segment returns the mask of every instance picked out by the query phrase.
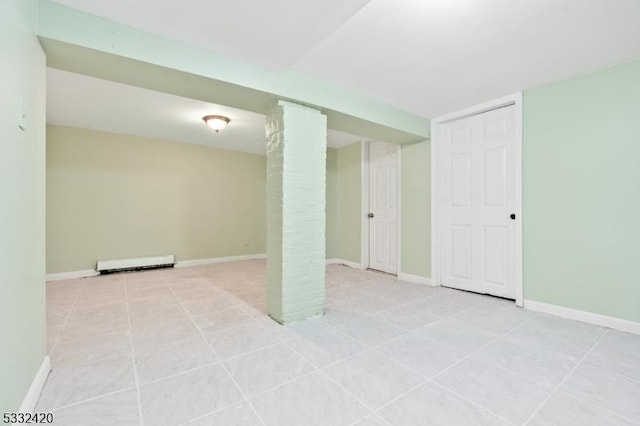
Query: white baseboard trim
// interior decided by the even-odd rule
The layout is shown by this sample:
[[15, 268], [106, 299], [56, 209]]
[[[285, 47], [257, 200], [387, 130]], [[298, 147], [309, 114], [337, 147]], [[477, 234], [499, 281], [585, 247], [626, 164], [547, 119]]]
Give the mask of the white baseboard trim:
[[640, 335], [640, 322], [636, 322], [632, 321], [574, 309], [525, 299], [524, 302], [524, 308], [534, 311], [558, 316], [564, 318], [581, 321], [587, 323], [606, 327], [621, 331], [627, 332]]
[[78, 270], [80, 271], [75, 271], [60, 273], [46, 274], [46, 281], [56, 281], [74, 279], [98, 276], [100, 274], [95, 270]]
[[45, 383], [48, 376], [51, 370], [50, 357], [46, 355], [36, 375], [33, 380], [27, 393], [19, 409], [19, 412], [24, 413], [29, 413], [33, 412], [35, 408]]
[[356, 269], [362, 270], [364, 269], [360, 263], [350, 261], [336, 258], [332, 258], [334, 259], [327, 259], [326, 262], [328, 264], [335, 264], [347, 266], [351, 268]]
[[[181, 268], [204, 265], [228, 262], [245, 260], [266, 259], [266, 253], [262, 253], [260, 254], [245, 255], [215, 258], [199, 259], [180, 261], [176, 262], [174, 266], [176, 268]], [[78, 271], [74, 271], [61, 273], [46, 274], [46, 281], [55, 281], [73, 279], [98, 276], [100, 274], [95, 270], [82, 270]]]
[[261, 253], [259, 254], [244, 255], [224, 257], [215, 258], [199, 259], [179, 261], [175, 263], [175, 268], [183, 268], [197, 266], [229, 262], [238, 261], [249, 260], [266, 259], [266, 253]]
[[404, 273], [399, 273], [398, 275], [398, 279], [403, 281], [420, 284], [425, 284], [430, 286], [434, 286], [434, 285], [430, 278], [428, 278], [416, 275]]

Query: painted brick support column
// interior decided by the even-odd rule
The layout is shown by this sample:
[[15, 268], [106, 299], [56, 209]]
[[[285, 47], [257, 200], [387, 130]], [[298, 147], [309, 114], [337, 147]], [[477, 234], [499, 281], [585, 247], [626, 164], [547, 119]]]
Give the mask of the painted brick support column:
[[285, 101], [278, 101], [271, 109], [266, 121], [267, 147], [267, 298], [269, 315], [279, 323], [287, 323], [323, 313], [325, 293], [325, 264], [326, 138], [327, 133], [326, 118], [320, 111]]

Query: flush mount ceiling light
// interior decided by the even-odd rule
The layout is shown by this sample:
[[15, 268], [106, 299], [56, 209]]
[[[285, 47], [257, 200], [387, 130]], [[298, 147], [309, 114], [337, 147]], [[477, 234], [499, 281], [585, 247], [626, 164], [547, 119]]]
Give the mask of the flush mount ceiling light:
[[203, 117], [203, 121], [212, 129], [218, 132], [226, 127], [230, 121], [228, 117], [217, 115], [208, 115]]

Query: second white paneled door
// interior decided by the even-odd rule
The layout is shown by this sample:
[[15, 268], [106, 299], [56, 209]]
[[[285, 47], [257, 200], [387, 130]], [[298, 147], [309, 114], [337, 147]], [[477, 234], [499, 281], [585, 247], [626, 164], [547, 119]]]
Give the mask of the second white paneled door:
[[369, 188], [370, 192], [369, 197], [370, 210], [369, 215], [369, 268], [393, 274], [397, 274], [398, 208], [399, 145], [382, 142], [369, 142]]
[[439, 237], [441, 260], [441, 282], [446, 286], [513, 299], [516, 297], [515, 263], [515, 169], [514, 165], [515, 129], [515, 106], [508, 106], [439, 125], [438, 174]]

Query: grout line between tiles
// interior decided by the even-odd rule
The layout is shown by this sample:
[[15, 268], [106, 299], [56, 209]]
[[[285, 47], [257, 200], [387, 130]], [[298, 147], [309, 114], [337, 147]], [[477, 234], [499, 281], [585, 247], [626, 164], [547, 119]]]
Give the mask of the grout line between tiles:
[[[299, 355], [303, 359], [313, 367], [314, 367], [315, 371], [337, 386], [357, 401], [370, 412], [357, 420], [360, 421], [374, 413], [376, 411], [363, 401], [337, 381], [332, 378], [324, 371], [299, 352], [292, 348], [290, 349]], [[358, 354], [366, 353], [368, 351], [365, 351]], [[327, 368], [328, 366], [322, 367]]]
[[140, 419], [140, 425], [144, 426], [144, 421], [142, 409], [141, 398], [141, 394], [140, 383], [137, 371], [136, 362], [136, 356], [134, 347], [133, 342], [133, 334], [131, 322], [131, 318], [129, 304], [129, 299], [127, 285], [127, 277], [125, 276], [123, 280], [124, 282], [125, 300], [126, 302], [129, 337], [130, 348], [132, 355], [132, 360], [134, 376], [136, 388], [136, 393], [138, 405], [138, 411]]
[[374, 409], [374, 414], [375, 414], [382, 418], [382, 417], [379, 413], [381, 412], [380, 411], [394, 403], [403, 397], [409, 394], [425, 384], [427, 382], [423, 380], [419, 383], [403, 392], [397, 395], [386, 403], [382, 405], [375, 410]]
[[[406, 365], [402, 362], [379, 351], [380, 348], [410, 334], [414, 334], [423, 329], [428, 328], [434, 325], [472, 310], [482, 303], [478, 303], [471, 306], [456, 313], [442, 317], [440, 317], [436, 320], [421, 327], [409, 330], [391, 339], [369, 347], [371, 349], [391, 360], [397, 362], [415, 372], [422, 378], [422, 374], [409, 366]], [[418, 337], [428, 343], [428, 340], [419, 336]], [[356, 355], [348, 356], [350, 357], [335, 362], [339, 362]], [[358, 342], [362, 344], [351, 336], [347, 335]]]
[[190, 373], [210, 367], [215, 366], [221, 362], [217, 359], [216, 361], [198, 366], [196, 367], [173, 374], [161, 377], [157, 379], [151, 380], [140, 385], [142, 387], [162, 381], [167, 379], [171, 379], [185, 374]]
[[[515, 330], [532, 321], [535, 320], [536, 316], [532, 316], [532, 317], [524, 321], [509, 329], [505, 332], [497, 336], [493, 339], [467, 354], [466, 356], [446, 368], [430, 378], [433, 379], [445, 373], [456, 366], [472, 357], [476, 353], [484, 349], [490, 345], [502, 339], [509, 334]], [[479, 328], [476, 330], [481, 331]], [[511, 374], [515, 374], [512, 371]]]
[[[354, 424], [372, 416], [383, 423], [388, 424], [386, 420], [379, 415], [380, 411], [404, 396], [427, 383], [431, 383], [454, 394], [458, 397], [504, 420], [504, 418], [495, 414], [489, 410], [459, 394], [434, 380], [435, 379], [474, 355], [479, 351], [500, 340], [513, 331], [539, 317], [535, 316], [525, 320], [481, 346], [453, 364], [438, 373], [431, 378], [422, 375], [415, 369], [390, 356], [380, 352], [380, 348], [408, 335], [435, 325], [445, 320], [461, 316], [466, 312], [474, 309], [485, 304], [485, 300], [472, 301], [467, 308], [453, 314], [440, 317], [430, 323], [416, 329], [406, 329], [402, 327], [401, 333], [389, 340], [371, 345], [362, 342], [336, 327], [356, 321], [367, 319], [381, 320], [396, 325], [382, 317], [383, 313], [435, 298], [434, 302], [450, 303], [448, 299], [442, 298], [440, 294], [434, 294], [399, 304], [368, 314], [362, 318], [351, 319], [334, 324], [326, 323], [322, 325], [363, 346], [362, 350], [330, 363], [323, 368], [346, 361], [354, 357], [371, 351], [395, 362], [412, 371], [421, 379], [420, 383], [374, 410], [329, 376], [321, 369], [317, 367], [296, 350], [288, 345], [292, 340], [279, 339], [276, 343], [224, 359], [220, 359], [200, 328], [195, 322], [191, 314], [179, 298], [178, 302], [198, 331], [199, 335], [204, 339], [212, 353], [216, 355], [216, 361], [212, 363], [155, 380], [151, 383], [217, 364], [219, 362], [253, 412], [264, 425], [265, 423], [246, 393], [240, 387], [225, 365], [227, 361], [282, 344], [286, 346], [312, 366], [313, 370], [259, 393], [251, 395], [251, 399], [312, 374], [318, 371], [320, 375], [338, 386], [349, 395], [358, 401], [371, 412], [353, 423]], [[259, 324], [263, 321], [259, 310], [252, 309], [254, 300], [249, 294], [249, 300], [245, 300], [218, 287], [212, 282], [213, 278], [202, 275], [210, 270], [194, 270], [194, 275], [207, 282], [211, 288], [217, 291], [224, 291], [226, 296], [233, 299], [234, 305], [240, 307], [252, 320], [243, 325]], [[610, 330], [606, 330], [593, 344], [587, 352], [576, 364], [558, 385], [554, 387], [547, 397], [527, 420], [525, 424], [530, 422], [545, 405], [552, 396], [560, 392], [560, 388], [579, 366], [586, 365], [585, 360]], [[135, 353], [133, 346], [131, 315], [129, 304], [128, 283], [125, 276], [125, 295], [127, 306], [127, 315], [129, 323], [129, 341], [133, 355], [133, 360], [140, 419], [141, 425], [143, 422], [140, 389], [140, 385], [135, 363]], [[51, 353], [58, 348], [64, 331], [68, 326], [71, 315], [81, 297], [84, 286], [83, 283], [75, 293], [71, 307], [67, 313], [65, 320], [51, 348]], [[618, 413], [572, 395], [566, 394], [571, 398], [615, 415], [622, 419], [627, 419]], [[57, 410], [125, 391], [131, 391], [134, 387], [101, 395], [61, 407], [55, 408]], [[191, 419], [191, 421], [205, 417], [242, 403], [238, 402]], [[346, 299], [350, 301], [358, 297], [375, 297], [375, 291]], [[159, 279], [168, 283], [172, 278], [169, 274], [163, 274]], [[230, 330], [241, 326], [236, 326], [217, 331], [210, 334], [215, 334]], [[517, 373], [501, 367], [497, 367], [514, 375], [522, 377]], [[481, 327], [471, 324], [473, 330], [482, 330]], [[168, 285], [174, 297], [178, 298], [176, 292]], [[610, 371], [613, 376], [627, 377]], [[247, 284], [238, 280], [238, 285]], [[429, 340], [418, 336], [424, 340]]]
[[598, 344], [604, 337], [609, 332], [608, 328], [597, 340], [595, 340], [591, 347], [580, 359], [574, 366], [556, 386], [552, 388], [551, 392], [549, 394], [523, 424], [523, 425], [527, 425], [540, 411], [544, 406], [550, 399], [561, 387], [568, 379], [580, 366], [583, 362], [592, 352]]
[[426, 383], [429, 383], [441, 388], [451, 393], [470, 404], [474, 406], [511, 425], [516, 425], [516, 424], [503, 416], [498, 414], [476, 402], [468, 398], [456, 391], [451, 389], [436, 381], [432, 379], [428, 379]]
[[54, 413], [60, 410], [65, 409], [79, 405], [88, 402], [94, 401], [99, 399], [105, 397], [134, 390], [137, 388], [133, 386], [128, 388], [120, 389], [115, 391], [102, 394], [81, 400], [73, 403], [60, 406], [48, 411], [53, 411]]
[[67, 314], [54, 343], [49, 351], [48, 350], [49, 354], [52, 354], [58, 345], [60, 341], [61, 337], [67, 326], [69, 319], [71, 315], [85, 283], [81, 283], [78, 289], [75, 294], [74, 298]]
[[[414, 389], [427, 383], [434, 383], [460, 397], [466, 401], [484, 410], [501, 419], [506, 420], [501, 416], [494, 413], [490, 410], [472, 401], [452, 390], [434, 380], [437, 377], [453, 368], [469, 358], [476, 353], [493, 343], [494, 343], [510, 333], [514, 330], [529, 322], [535, 320], [535, 316], [518, 324], [504, 333], [497, 336], [492, 340], [482, 345], [448, 367], [431, 377], [427, 379], [411, 390], [404, 393], [398, 396], [376, 410], [376, 413], [388, 406], [410, 392]], [[406, 365], [399, 360], [397, 360], [382, 353], [382, 355], [397, 362], [415, 372], [420, 376], [423, 377], [418, 371], [411, 367]], [[453, 317], [460, 315], [472, 309], [478, 305], [476, 305], [468, 309], [460, 312], [452, 316]], [[512, 424], [512, 422], [508, 421], [507, 422]]]
[[[314, 366], [310, 364], [312, 370], [306, 373], [300, 374], [300, 375], [278, 384], [268, 389], [266, 389], [251, 395], [250, 399], [254, 399], [267, 393], [285, 386], [300, 379], [310, 376], [317, 372], [317, 370]], [[304, 357], [303, 360], [307, 361]], [[297, 355], [301, 355], [299, 354], [296, 352]]]
[[[634, 420], [608, 408], [604, 407], [592, 402], [579, 397], [570, 393], [566, 392], [565, 396], [597, 409], [604, 411], [614, 416], [633, 424]], [[559, 392], [555, 392], [555, 394]]]
[[[232, 381], [234, 385], [237, 389], [245, 401], [249, 406], [262, 424], [266, 426], [266, 422], [264, 420], [259, 414], [257, 410], [246, 394], [241, 388], [238, 384], [234, 377], [231, 375], [224, 362], [220, 362], [221, 366], [227, 375]], [[178, 300], [178, 302], [182, 308], [186, 313], [194, 326], [213, 354], [217, 359], [221, 359], [216, 352], [204, 335], [202, 331], [198, 325], [193, 318], [190, 312], [185, 308], [183, 303], [177, 297], [173, 289], [170, 290]], [[201, 274], [195, 273], [199, 276]], [[189, 419], [190, 422], [193, 419]], [[236, 404], [230, 405], [232, 406]]]
[[356, 426], [362, 421], [371, 418], [375, 418], [376, 420], [384, 425], [391, 426], [393, 426], [383, 418], [380, 416], [375, 412], [372, 413], [368, 415], [349, 424], [349, 426]]
[[591, 368], [605, 372], [608, 374], [622, 378], [625, 380], [633, 382], [637, 384], [640, 384], [640, 379], [632, 377], [627, 376], [623, 374], [605, 369], [597, 365], [591, 364], [584, 364]]
[[[330, 324], [323, 324], [327, 327], [352, 340], [365, 348], [364, 350], [356, 352], [345, 357], [331, 362], [322, 368], [326, 368], [350, 359], [356, 356], [372, 350], [397, 363], [417, 373], [419, 377], [423, 377], [420, 373], [400, 361], [386, 355], [377, 350], [381, 347], [408, 335], [416, 332], [421, 329], [429, 327], [437, 323], [465, 313], [475, 308], [484, 302], [478, 302], [480, 303], [473, 304], [469, 307], [458, 312], [441, 318], [422, 327], [411, 330], [407, 330], [399, 335], [391, 339], [372, 346], [365, 344], [357, 339], [336, 327]], [[350, 322], [362, 320], [362, 318], [341, 323], [337, 325], [341, 325]], [[378, 314], [372, 314], [368, 317], [373, 318]]]

